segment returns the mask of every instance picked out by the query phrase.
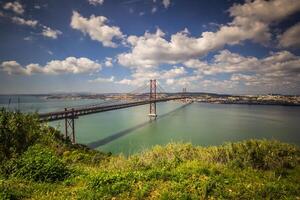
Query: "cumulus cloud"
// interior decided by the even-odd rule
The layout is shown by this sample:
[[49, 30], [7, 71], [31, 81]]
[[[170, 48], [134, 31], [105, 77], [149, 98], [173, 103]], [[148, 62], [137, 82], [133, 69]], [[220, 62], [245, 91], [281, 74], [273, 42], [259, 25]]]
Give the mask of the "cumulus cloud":
[[129, 85], [138, 86], [142, 85], [146, 83], [151, 79], [156, 79], [160, 81], [165, 81], [169, 80], [170, 83], [171, 79], [172, 79], [183, 76], [187, 73], [184, 67], [173, 66], [171, 69], [167, 70], [161, 70], [145, 69], [141, 68], [139, 69], [135, 69], [131, 75], [131, 79], [128, 79], [126, 78], [119, 81], [116, 81], [116, 83]]
[[1, 67], [2, 71], [6, 72], [10, 75], [15, 74], [23, 74], [21, 75], [27, 74], [26, 68], [25, 70], [20, 64], [15, 61], [4, 61], [3, 63], [2, 61]]
[[300, 57], [293, 54], [287, 51], [274, 52], [264, 58], [258, 59], [258, 58], [249, 56], [247, 57], [231, 52], [227, 50], [219, 51], [219, 54], [215, 55], [211, 62], [204, 62], [196, 59], [192, 59], [184, 63], [188, 67], [194, 69], [195, 74], [201, 75], [205, 77], [209, 76], [214, 77], [219, 74], [227, 73], [232, 76], [226, 83], [235, 86], [242, 84], [248, 87], [262, 87], [260, 88], [256, 88], [256, 91], [263, 89], [267, 91], [266, 87], [275, 86], [281, 89], [288, 85], [292, 87], [299, 87], [300, 81]]
[[15, 61], [5, 61], [1, 63], [1, 70], [9, 74], [9, 75], [16, 74], [24, 75], [41, 74], [73, 74], [86, 73], [95, 72], [101, 70], [101, 66], [100, 64], [89, 59], [84, 57], [78, 58], [73, 57], [69, 57], [64, 60], [53, 60], [47, 63], [46, 65], [42, 66], [38, 64], [30, 64], [23, 67], [17, 62]]
[[173, 66], [173, 68], [169, 70], [166, 70], [161, 73], [160, 72], [160, 77], [158, 78], [165, 79], [169, 79], [184, 75], [187, 73], [184, 67], [181, 67]]
[[214, 57], [213, 61], [210, 63], [204, 62], [200, 60], [196, 59], [191, 59], [183, 63], [188, 67], [193, 68], [205, 75], [211, 75], [221, 73], [231, 73], [241, 71], [253, 71], [260, 67], [259, 64], [259, 60], [255, 57], [245, 57], [235, 53], [233, 53], [227, 50], [221, 50], [218, 55], [217, 53]]
[[246, 1], [246, 3], [242, 4], [234, 4], [229, 10], [231, 16], [236, 17], [234, 20], [237, 24], [241, 19], [240, 23], [244, 20], [249, 19], [249, 21], [259, 21], [269, 23], [275, 21], [280, 20], [294, 13], [300, 9], [300, 2], [297, 0], [273, 0], [269, 1], [261, 0], [257, 0], [253, 1]]
[[300, 46], [300, 23], [298, 23], [288, 29], [283, 34], [279, 36], [279, 47], [284, 48], [299, 48]]
[[35, 26], [39, 23], [38, 22], [37, 20], [26, 20], [20, 17], [12, 17], [12, 21], [15, 23], [20, 25], [24, 25], [32, 27], [37, 27]]
[[105, 78], [99, 77], [95, 79], [91, 80], [87, 81], [89, 82], [94, 83], [110, 83], [114, 82], [115, 79], [114, 76], [109, 77], [111, 78]]
[[104, 65], [107, 67], [112, 67], [113, 66], [112, 61], [113, 63], [113, 59], [109, 57], [106, 57], [105, 60]]
[[124, 37], [119, 27], [115, 26], [110, 26], [106, 25], [107, 19], [107, 18], [103, 16], [99, 16], [91, 15], [90, 18], [86, 18], [82, 16], [77, 12], [73, 10], [73, 14], [71, 20], [71, 24], [70, 24], [72, 28], [80, 31], [85, 34], [88, 34], [92, 40], [95, 40], [100, 42], [106, 47], [117, 47], [117, 44], [112, 41], [115, 38], [119, 38], [119, 39]]
[[294, 13], [300, 10], [300, 1], [296, 0], [279, 0], [267, 1], [257, 0], [255, 1], [247, 1], [243, 4], [235, 4], [229, 9], [229, 13], [233, 20], [229, 23], [225, 25], [221, 25], [218, 31], [214, 32], [204, 32], [198, 37], [191, 37], [187, 29], [172, 35], [170, 40], [165, 39], [165, 33], [159, 29], [154, 33], [145, 32], [144, 36], [136, 36], [132, 35], [127, 38], [127, 42], [130, 47], [130, 52], [123, 53], [118, 55], [118, 61], [121, 65], [131, 67], [140, 67], [151, 68], [159, 65], [163, 63], [172, 64], [180, 63], [192, 58], [204, 56], [209, 52], [217, 50], [224, 47], [226, 45], [236, 45], [246, 40], [250, 40], [265, 44], [271, 39], [270, 26], [273, 22], [277, 22]]
[[19, 1], [16, 1], [12, 2], [8, 2], [5, 4], [4, 4], [3, 8], [6, 10], [10, 10], [20, 15], [24, 13], [25, 10], [24, 9], [23, 5], [18, 2]]
[[194, 59], [189, 60], [183, 64], [188, 67], [195, 69], [199, 73], [206, 75], [212, 75], [222, 73], [250, 72], [261, 73], [283, 73], [286, 75], [292, 75], [296, 73], [300, 73], [300, 57], [293, 54], [287, 51], [282, 51], [274, 53], [271, 53], [271, 55], [261, 59], [254, 57], [249, 56], [247, 57], [231, 52], [227, 50], [223, 50], [214, 56], [213, 60], [209, 63]]
[[88, 0], [89, 4], [96, 6], [97, 5], [102, 5], [104, 2], [104, 0]]
[[62, 32], [58, 30], [51, 29], [50, 27], [44, 26], [43, 25], [43, 29], [41, 34], [46, 37], [53, 39], [57, 39], [58, 37], [58, 35], [62, 34]]
[[182, 87], [194, 87], [194, 86], [199, 84], [199, 81], [204, 77], [200, 75], [188, 75], [190, 76], [185, 76], [177, 78], [167, 79], [166, 84], [169, 85], [174, 85], [172, 84], [176, 82], [176, 85]]

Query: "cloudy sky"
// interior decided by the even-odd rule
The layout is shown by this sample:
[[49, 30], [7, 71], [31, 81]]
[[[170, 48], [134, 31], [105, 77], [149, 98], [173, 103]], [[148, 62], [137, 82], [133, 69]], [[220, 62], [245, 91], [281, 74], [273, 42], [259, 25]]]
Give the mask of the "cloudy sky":
[[162, 87], [167, 91], [180, 91], [184, 86], [190, 91], [242, 94], [279, 93], [288, 94], [300, 94], [300, 0], [257, 0], [253, 1], [213, 0], [123, 0], [23, 0], [25, 1], [0, 1], [0, 93], [41, 93], [64, 92], [127, 92], [142, 85], [150, 79], [157, 79]]

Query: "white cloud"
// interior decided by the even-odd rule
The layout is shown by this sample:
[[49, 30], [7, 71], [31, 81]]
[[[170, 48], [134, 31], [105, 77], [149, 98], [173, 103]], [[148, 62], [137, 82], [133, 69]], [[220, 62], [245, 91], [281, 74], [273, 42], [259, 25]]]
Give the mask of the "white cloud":
[[113, 59], [109, 57], [106, 57], [105, 60], [104, 65], [107, 67], [112, 67], [113, 66], [112, 61], [113, 63]]
[[300, 23], [298, 23], [291, 27], [287, 30], [281, 35], [279, 37], [279, 47], [286, 48], [291, 48], [289, 47], [295, 48], [299, 48], [300, 46]]
[[142, 69], [144, 68], [135, 69], [131, 75], [131, 79], [128, 79], [126, 78], [122, 80], [118, 81], [116, 81], [116, 83], [128, 85], [138, 86], [142, 85], [146, 83], [151, 79], [156, 79], [159, 81], [165, 81], [169, 80], [168, 83], [172, 79], [184, 76], [187, 73], [184, 67], [173, 66], [171, 69], [167, 70], [163, 70], [159, 71], [151, 69]]
[[269, 42], [271, 36], [270, 29], [270, 23], [277, 22], [294, 13], [300, 10], [300, 0], [279, 0], [267, 1], [257, 0], [255, 1], [247, 1], [243, 4], [235, 4], [229, 9], [229, 13], [234, 19], [226, 25], [221, 25], [217, 32], [204, 32], [198, 37], [191, 37], [186, 28], [184, 31], [178, 32], [170, 36], [170, 40], [165, 39], [165, 33], [159, 29], [154, 33], [145, 32], [144, 36], [136, 36], [132, 35], [127, 38], [127, 42], [131, 48], [130, 52], [119, 54], [117, 57], [118, 61], [121, 65], [135, 68], [136, 67], [152, 68], [164, 63], [173, 64], [183, 62], [189, 59], [204, 56], [209, 52], [217, 50], [222, 48], [226, 45], [236, 45], [241, 43], [246, 40], [251, 40], [255, 42], [259, 42], [265, 44]]
[[256, 0], [254, 1], [246, 1], [246, 3], [242, 4], [234, 4], [229, 10], [231, 16], [236, 17], [234, 20], [234, 23], [238, 23], [243, 21], [244, 20], [248, 19], [250, 21], [259, 21], [269, 23], [271, 22], [280, 20], [300, 10], [300, 2], [297, 0], [273, 0], [269, 1], [261, 0]]
[[67, 73], [72, 74], [86, 73], [95, 72], [101, 70], [101, 66], [100, 64], [89, 59], [84, 57], [78, 58], [73, 57], [69, 57], [64, 60], [53, 60], [49, 62], [44, 66], [42, 66], [38, 64], [30, 64], [23, 67], [17, 62], [15, 61], [5, 61], [1, 63], [1, 70], [11, 75], [12, 74], [16, 74], [29, 75], [42, 73], [43, 74], [63, 74]]
[[88, 0], [89, 4], [96, 6], [97, 5], [102, 5], [104, 2], [104, 0]]
[[11, 10], [17, 14], [22, 14], [24, 13], [24, 9], [22, 4], [21, 4], [17, 1], [13, 1], [15, 2], [8, 2], [5, 4], [4, 4], [3, 8], [7, 10]]
[[12, 21], [15, 23], [20, 25], [24, 25], [32, 27], [37, 27], [35, 26], [39, 23], [38, 22], [37, 20], [26, 20], [20, 17], [12, 17]]
[[151, 10], [151, 13], [153, 13], [157, 12], [157, 7], [153, 7]]
[[99, 77], [95, 79], [91, 80], [87, 81], [89, 82], [94, 83], [107, 83], [114, 82], [115, 79], [114, 76], [109, 77], [111, 78], [103, 78]]
[[[40, 34], [44, 36], [50, 38], [55, 39], [59, 38], [57, 37], [62, 34], [62, 32], [58, 30], [55, 30], [38, 22], [37, 20], [27, 20], [21, 17], [15, 16], [11, 17], [8, 15], [0, 11], [0, 17], [3, 17], [8, 18], [14, 23], [18, 25], [28, 26], [34, 28], [38, 27], [42, 28], [42, 32]], [[24, 40], [30, 40], [34, 39], [30, 36], [31, 37], [25, 37]]]
[[27, 74], [27, 73], [26, 69], [22, 68], [22, 66], [18, 63], [15, 61], [4, 61], [3, 63], [2, 61], [1, 67], [2, 71], [7, 72], [9, 75], [14, 74], [23, 74], [21, 75]]
[[160, 77], [158, 78], [163, 79], [168, 79], [175, 78], [179, 76], [185, 75], [187, 73], [184, 67], [181, 67], [173, 66], [173, 68], [169, 70], [166, 70], [160, 73]]
[[155, 79], [159, 77], [160, 75], [157, 71], [151, 70], [138, 69], [138, 70], [133, 71], [133, 72], [130, 79], [126, 78], [119, 81], [115, 81], [115, 83], [129, 85], [135, 86], [139, 86], [143, 85], [149, 81], [151, 79]]
[[189, 76], [186, 76], [178, 78], [179, 79], [174, 79], [174, 82], [176, 82], [176, 85], [182, 87], [193, 87], [194, 85], [198, 85], [199, 81], [203, 78], [202, 77], [201, 75], [193, 75]]
[[53, 39], [57, 39], [58, 37], [58, 35], [62, 34], [62, 32], [58, 30], [54, 30], [49, 27], [45, 26], [43, 26], [43, 29], [41, 34], [46, 37], [52, 38]]
[[79, 30], [85, 34], [88, 34], [92, 40], [95, 40], [100, 42], [104, 45], [102, 46], [111, 47], [115, 47], [118, 45], [112, 41], [115, 38], [122, 38], [124, 37], [119, 27], [106, 25], [107, 19], [107, 18], [103, 16], [99, 16], [91, 15], [90, 18], [85, 18], [75, 11], [73, 11], [73, 14], [71, 20], [71, 24], [70, 24], [73, 29]]
[[172, 85], [176, 82], [175, 81], [172, 77], [172, 79], [167, 79], [166, 82], [167, 85]]
[[283, 73], [286, 75], [292, 75], [296, 73], [300, 73], [300, 57], [297, 56], [287, 51], [282, 51], [274, 53], [264, 58], [260, 59], [253, 57], [247, 56], [249, 57], [242, 56], [236, 53], [233, 53], [227, 50], [222, 50], [218, 54], [214, 56], [213, 60], [209, 63], [200, 61], [201, 60], [192, 59], [184, 63], [187, 67], [196, 69], [195, 70], [199, 73], [203, 75], [212, 75], [222, 73], [252, 72], [257, 73]]
[[162, 3], [166, 9], [167, 8], [170, 6], [171, 2], [171, 0], [162, 0]]
[[256, 70], [260, 63], [259, 62], [257, 58], [253, 57], [244, 57], [238, 54], [231, 52], [227, 50], [223, 50], [218, 53], [220, 54], [215, 55], [213, 61], [210, 63], [204, 62], [197, 59], [192, 59], [185, 62], [184, 63], [187, 67], [196, 69], [200, 73], [205, 75], [209, 75], [221, 73], [231, 73], [241, 71], [251, 71]]
[[285, 91], [284, 88], [289, 87], [299, 88], [300, 80], [300, 57], [293, 54], [287, 51], [283, 51], [272, 53], [267, 57], [259, 59], [255, 57], [246, 57], [223, 49], [219, 54], [215, 55], [212, 61], [208, 63], [193, 59], [185, 62], [186, 66], [195, 70], [194, 73], [205, 77], [209, 76], [214, 77], [218, 74], [222, 74], [226, 73], [232, 76], [225, 85], [228, 84], [233, 87], [237, 87], [241, 84], [248, 88], [252, 88], [252, 91], [263, 91], [265, 92], [275, 87], [280, 91]]

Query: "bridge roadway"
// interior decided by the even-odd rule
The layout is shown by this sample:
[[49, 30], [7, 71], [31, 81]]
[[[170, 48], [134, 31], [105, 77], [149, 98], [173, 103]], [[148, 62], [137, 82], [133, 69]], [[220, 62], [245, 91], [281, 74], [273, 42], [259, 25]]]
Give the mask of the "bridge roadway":
[[82, 108], [77, 108], [69, 109], [66, 111], [51, 112], [47, 113], [43, 113], [39, 114], [39, 118], [41, 122], [47, 122], [60, 120], [68, 118], [77, 118], [77, 117], [96, 113], [103, 112], [120, 109], [137, 106], [148, 104], [156, 102], [163, 102], [167, 101], [183, 99], [187, 98], [188, 97], [181, 96], [179, 97], [172, 97], [162, 98], [154, 100], [148, 100], [138, 101], [126, 103], [120, 103], [111, 105], [101, 106], [90, 106]]

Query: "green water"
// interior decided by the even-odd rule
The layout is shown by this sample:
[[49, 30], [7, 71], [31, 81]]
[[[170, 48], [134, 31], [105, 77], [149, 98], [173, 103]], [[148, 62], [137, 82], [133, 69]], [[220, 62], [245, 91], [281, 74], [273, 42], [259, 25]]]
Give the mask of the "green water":
[[[116, 153], [122, 153], [127, 155], [142, 151], [155, 145], [162, 145], [171, 142], [189, 142], [196, 145], [204, 145], [204, 146], [221, 144], [227, 141], [236, 141], [253, 138], [262, 138], [275, 139], [300, 145], [300, 107], [274, 106], [252, 105], [226, 105], [216, 104], [194, 103], [186, 106], [182, 103], [176, 102], [167, 102], [157, 104], [158, 118], [154, 121], [150, 122], [147, 115], [149, 111], [148, 105], [95, 114], [81, 117], [75, 121], [76, 133], [76, 139], [78, 143], [88, 144], [102, 151]], [[29, 111], [36, 110], [34, 105], [38, 105], [38, 111], [43, 112], [57, 110], [69, 105], [71, 106], [99, 102], [98, 100], [39, 100], [32, 101], [28, 100], [18, 106], [24, 111]], [[60, 128], [64, 126], [63, 121], [50, 123], [51, 125]], [[2, 96], [2, 106], [6, 106]], [[11, 105], [16, 107], [16, 103]]]

